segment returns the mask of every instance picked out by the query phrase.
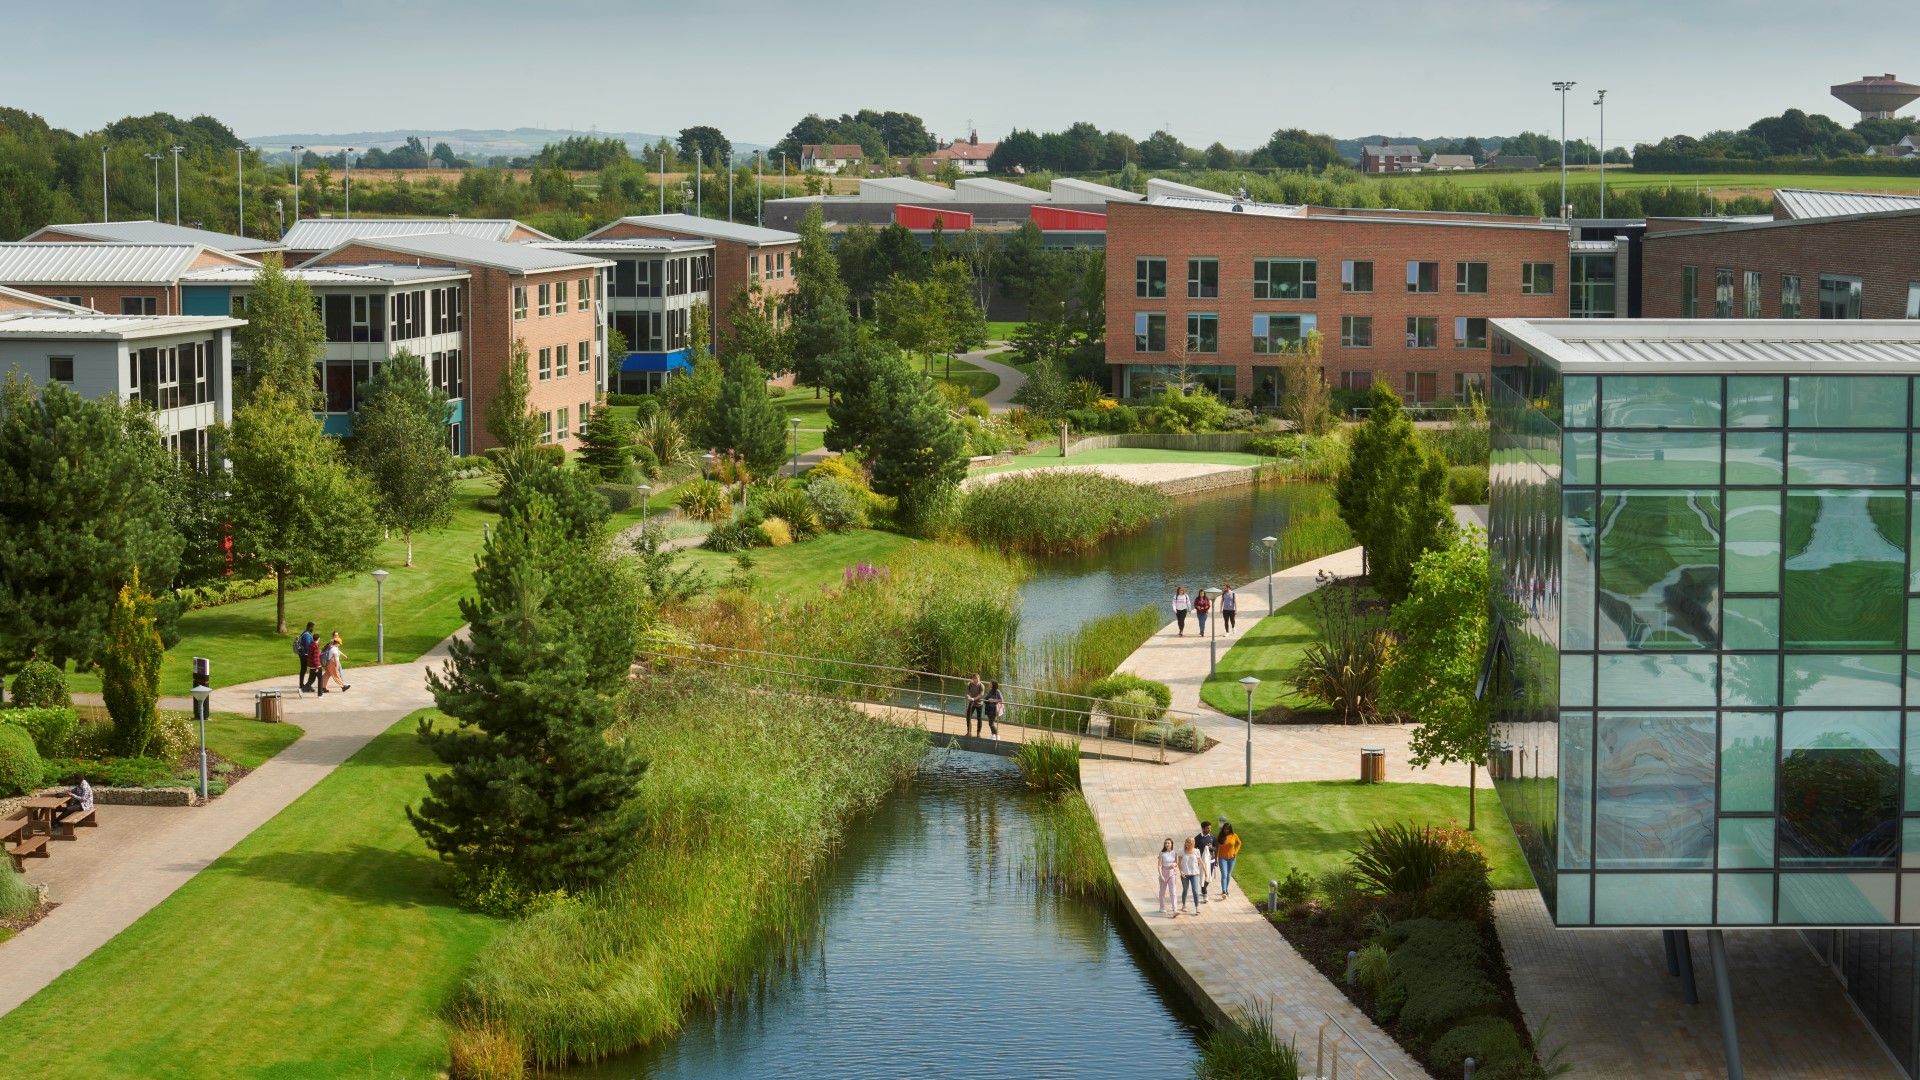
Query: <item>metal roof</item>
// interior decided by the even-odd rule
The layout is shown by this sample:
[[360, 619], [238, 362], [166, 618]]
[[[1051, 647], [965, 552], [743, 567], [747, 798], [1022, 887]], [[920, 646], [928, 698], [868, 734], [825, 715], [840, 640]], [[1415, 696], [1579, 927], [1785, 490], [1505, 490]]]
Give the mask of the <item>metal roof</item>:
[[93, 309], [84, 306], [71, 304], [28, 292], [0, 286], [0, 297], [8, 297], [28, 303], [34, 308], [45, 311], [76, 313], [92, 313]]
[[962, 202], [1011, 202], [1045, 203], [1052, 199], [1048, 191], [990, 178], [964, 177], [955, 182], [953, 201]]
[[588, 239], [569, 241], [523, 241], [526, 246], [585, 254], [624, 255], [652, 252], [704, 251], [713, 249], [714, 244], [712, 240], [665, 237], [634, 236], [594, 240]]
[[[798, 234], [784, 231], [722, 221], [678, 213], [659, 215], [630, 216], [619, 219], [614, 225], [622, 222], [689, 234], [715, 240], [724, 240], [756, 246], [798, 242]], [[599, 230], [589, 235], [584, 239], [597, 239]]]
[[1233, 213], [1269, 217], [1305, 217], [1305, 207], [1296, 205], [1244, 202], [1223, 198], [1200, 198], [1176, 195], [1161, 195], [1150, 199], [1147, 204], [1153, 206], [1208, 211], [1218, 213]]
[[[310, 285], [332, 285], [401, 284], [434, 280], [463, 279], [470, 276], [469, 272], [458, 267], [438, 266], [412, 266], [381, 264], [365, 264], [351, 266], [297, 267], [284, 271], [288, 277], [306, 281]], [[252, 284], [259, 273], [256, 269], [241, 267], [218, 267], [191, 271], [182, 277], [182, 283], [209, 284]]]
[[[448, 265], [472, 264], [517, 274], [532, 273], [607, 265], [606, 261], [576, 254], [546, 250], [524, 244], [477, 238], [453, 233], [424, 233], [399, 236], [362, 236], [342, 243], [335, 248], [353, 245], [393, 252], [397, 255], [436, 260]], [[327, 251], [302, 265], [310, 269], [333, 252]]]
[[1845, 191], [1781, 188], [1774, 192], [1775, 203], [1792, 219], [1821, 218], [1901, 210], [1920, 209], [1920, 196], [1904, 196]]
[[1783, 372], [1886, 371], [1891, 364], [1903, 371], [1920, 371], [1920, 323], [1908, 320], [1667, 320], [1494, 319], [1494, 330], [1566, 372], [1598, 374], [1648, 371], [1701, 372]]
[[[24, 242], [0, 243], [0, 282], [15, 284], [131, 284], [148, 285], [173, 284], [208, 247], [195, 243], [139, 244], [104, 242]], [[257, 269], [258, 263], [227, 253]]]
[[1698, 237], [1773, 229], [1809, 227], [1879, 219], [1904, 219], [1920, 215], [1920, 204], [1911, 207], [1863, 213], [1853, 213], [1827, 217], [1742, 220], [1716, 219], [1728, 223], [1696, 228], [1650, 231], [1645, 238], [1648, 242], [1678, 237]]
[[282, 237], [282, 244], [289, 249], [302, 251], [329, 250], [351, 240], [370, 237], [436, 233], [451, 233], [475, 238], [502, 241], [508, 241], [516, 228], [523, 228], [546, 240], [554, 238], [513, 219], [417, 218], [377, 218], [343, 219], [301, 219]]
[[1230, 201], [1233, 197], [1229, 194], [1195, 186], [1156, 178], [1149, 178], [1147, 182], [1147, 201], [1151, 201], [1160, 196], [1180, 196], [1218, 201]]
[[1062, 177], [1052, 180], [1050, 193], [1054, 202], [1062, 204], [1102, 204], [1109, 201], [1125, 201], [1138, 202], [1146, 200], [1144, 195], [1124, 189], [1070, 177]]
[[871, 202], [897, 202], [904, 201], [916, 203], [954, 201], [959, 197], [952, 187], [896, 176], [869, 178], [861, 180], [856, 200]]
[[39, 338], [76, 338], [121, 339], [204, 332], [235, 328], [246, 324], [244, 320], [221, 316], [152, 316], [19, 312], [0, 314], [0, 339]]
[[46, 233], [61, 234], [105, 242], [134, 243], [195, 243], [226, 252], [246, 255], [284, 249], [279, 241], [245, 237], [149, 220], [50, 225], [24, 238], [31, 241]]

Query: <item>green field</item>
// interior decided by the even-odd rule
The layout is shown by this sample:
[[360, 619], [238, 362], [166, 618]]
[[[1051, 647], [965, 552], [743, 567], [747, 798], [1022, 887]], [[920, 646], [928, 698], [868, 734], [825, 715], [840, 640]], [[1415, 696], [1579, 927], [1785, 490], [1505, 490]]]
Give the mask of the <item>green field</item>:
[[1292, 689], [1287, 680], [1309, 646], [1319, 640], [1318, 622], [1311, 593], [1281, 606], [1279, 610], [1240, 630], [1239, 636], [1219, 659], [1214, 674], [1202, 686], [1201, 701], [1231, 716], [1243, 717], [1247, 706], [1245, 690], [1237, 681], [1249, 675], [1261, 679], [1252, 700], [1257, 713], [1277, 705], [1302, 708], [1309, 704]]
[[1080, 452], [1063, 459], [1056, 446], [1044, 451], [1018, 456], [1012, 463], [975, 470], [975, 474], [993, 473], [1013, 470], [1078, 465], [1152, 464], [1158, 463], [1213, 464], [1253, 467], [1274, 460], [1260, 455], [1235, 452], [1185, 451], [1133, 448], [1107, 448]]
[[207, 748], [248, 769], [257, 768], [303, 735], [304, 729], [289, 723], [262, 723], [245, 714], [210, 713], [206, 727]]
[[0, 1041], [0, 1076], [58, 1076], [84, 1061], [89, 1076], [155, 1078], [244, 1077], [296, 1080], [344, 1077], [405, 1078], [442, 1076], [447, 1065], [445, 1028], [437, 1013], [457, 975], [505, 923], [454, 908], [438, 884], [440, 865], [425, 849], [401, 809], [425, 795], [422, 774], [439, 764], [414, 734], [418, 718], [408, 717], [380, 736], [151, 911], [8, 1016], [15, 1037]]
[[[874, 530], [853, 530], [841, 533], [826, 534], [809, 541], [776, 548], [760, 548], [750, 552], [758, 594], [791, 595], [815, 592], [823, 586], [838, 583], [845, 568], [860, 562], [884, 563], [890, 553], [917, 541], [898, 534]], [[735, 569], [735, 555], [695, 549], [684, 553], [682, 564], [703, 570], [715, 584]]]
[[988, 338], [992, 341], [1007, 341], [1011, 339], [1015, 331], [1025, 324], [1017, 321], [990, 321], [987, 325]]
[[[1464, 828], [1468, 818], [1468, 788], [1417, 783], [1360, 784], [1347, 780], [1197, 788], [1186, 792], [1198, 820], [1214, 820], [1223, 814], [1241, 836], [1243, 847], [1234, 875], [1250, 895], [1263, 899], [1268, 881], [1282, 880], [1296, 867], [1310, 876], [1340, 867], [1371, 825], [1405, 821], [1443, 827], [1453, 822]], [[1475, 834], [1492, 867], [1492, 886], [1496, 889], [1532, 889], [1532, 878], [1498, 797], [1485, 785], [1476, 794], [1477, 822]]]
[[[1609, 166], [1604, 179], [1609, 191], [1639, 188], [1711, 189], [1717, 192], [1754, 192], [1785, 188], [1881, 192], [1920, 192], [1920, 176], [1889, 176], [1740, 173], [1693, 174], [1689, 173], [1639, 173], [1626, 166]], [[1385, 183], [1421, 183], [1445, 180], [1468, 190], [1480, 190], [1497, 185], [1531, 185], [1559, 179], [1557, 168], [1523, 172], [1490, 170], [1424, 173], [1385, 176], [1377, 179]], [[1599, 183], [1598, 167], [1571, 167], [1568, 184], [1595, 185]]]
[[[813, 388], [792, 388], [784, 396], [774, 399], [774, 404], [783, 410], [788, 420], [798, 417], [801, 421], [798, 443], [799, 453], [804, 454], [821, 447], [824, 439], [824, 430], [827, 426], [827, 401], [824, 395], [816, 398]], [[792, 436], [789, 432], [788, 443], [790, 449], [793, 444]]]

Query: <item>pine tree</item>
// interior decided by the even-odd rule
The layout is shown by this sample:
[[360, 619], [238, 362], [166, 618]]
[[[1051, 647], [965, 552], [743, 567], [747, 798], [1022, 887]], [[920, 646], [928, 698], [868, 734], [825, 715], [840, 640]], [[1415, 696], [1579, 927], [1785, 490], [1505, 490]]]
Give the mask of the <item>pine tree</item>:
[[630, 421], [614, 413], [608, 405], [594, 407], [583, 439], [584, 447], [577, 455], [580, 466], [591, 470], [602, 479], [612, 482], [622, 482], [628, 479], [634, 458], [638, 428]]
[[286, 276], [279, 254], [268, 254], [264, 259], [247, 298], [246, 324], [235, 331], [236, 367], [244, 370], [242, 401], [264, 388], [317, 406], [319, 396], [313, 371], [325, 345], [324, 325], [318, 304], [305, 280]]
[[495, 396], [489, 403], [484, 422], [484, 428], [508, 457], [531, 453], [542, 435], [540, 418], [529, 406], [530, 393], [529, 354], [523, 338], [515, 338]]
[[728, 346], [723, 356], [723, 367], [730, 369], [742, 359], [756, 363], [764, 370], [777, 374], [787, 371], [791, 365], [791, 332], [777, 325], [775, 300], [766, 294], [758, 282], [750, 282], [741, 286], [729, 303], [726, 322], [729, 332]]
[[475, 572], [476, 596], [461, 602], [471, 633], [453, 644], [448, 670], [428, 676], [438, 707], [458, 721], [458, 730], [438, 730], [423, 720], [419, 736], [451, 769], [427, 779], [429, 794], [408, 817], [429, 846], [470, 883], [503, 873], [530, 889], [587, 888], [604, 879], [628, 857], [637, 839], [640, 809], [633, 796], [646, 763], [608, 735], [632, 655], [636, 597], [621, 570], [608, 556], [604, 527], [588, 525], [583, 538], [580, 524], [604, 517], [604, 508], [576, 475], [570, 481], [548, 462], [527, 461], [511, 495]]
[[966, 472], [968, 443], [964, 432], [951, 416], [934, 384], [899, 364], [886, 375], [885, 397], [890, 406], [888, 418], [872, 439], [868, 456], [874, 491], [896, 497], [903, 521], [912, 529], [924, 529], [936, 509], [953, 494]]
[[793, 265], [796, 282], [793, 303], [790, 345], [791, 362], [798, 382], [819, 389], [827, 385], [833, 359], [853, 347], [854, 329], [848, 310], [848, 287], [842, 277], [839, 262], [828, 241], [822, 214], [817, 206], [811, 207], [801, 224]]
[[773, 476], [786, 458], [786, 424], [782, 412], [773, 402], [767, 391], [764, 373], [750, 361], [739, 362], [727, 376], [702, 431], [702, 442], [715, 450], [733, 450], [743, 456], [753, 476]]
[[852, 348], [840, 357], [826, 386], [831, 396], [827, 409], [828, 425], [824, 438], [826, 448], [836, 452], [867, 449], [890, 419], [894, 407], [888, 392], [897, 371], [909, 379], [917, 378], [896, 347], [885, 341], [869, 339]]
[[124, 756], [142, 756], [152, 740], [157, 718], [160, 672], [164, 646], [154, 626], [154, 599], [143, 589], [137, 566], [120, 590], [109, 613], [106, 640], [100, 663], [102, 694], [114, 727], [116, 749]]
[[423, 359], [403, 349], [394, 354], [368, 384], [362, 386], [353, 420], [352, 461], [372, 483], [381, 523], [404, 534], [407, 566], [413, 566], [413, 533], [445, 527], [452, 519], [453, 463], [446, 430], [452, 411], [445, 393], [431, 384]]
[[1369, 417], [1353, 437], [1348, 469], [1335, 489], [1342, 517], [1366, 551], [1371, 581], [1382, 597], [1394, 603], [1406, 596], [1415, 563], [1423, 552], [1447, 546], [1456, 529], [1447, 494], [1447, 472], [1444, 463], [1421, 445], [1398, 397], [1383, 383], [1376, 382], [1369, 397]]

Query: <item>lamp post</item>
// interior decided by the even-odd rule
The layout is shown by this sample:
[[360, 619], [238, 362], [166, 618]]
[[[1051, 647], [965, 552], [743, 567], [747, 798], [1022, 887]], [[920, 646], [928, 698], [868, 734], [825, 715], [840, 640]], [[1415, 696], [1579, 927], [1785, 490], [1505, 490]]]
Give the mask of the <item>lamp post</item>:
[[1559, 211], [1557, 215], [1564, 221], [1567, 216], [1567, 164], [1566, 141], [1566, 92], [1577, 84], [1573, 81], [1555, 81], [1552, 85], [1562, 98], [1562, 120], [1560, 164], [1561, 168], [1561, 190]]
[[351, 155], [355, 148], [344, 148], [343, 155], [344, 185], [344, 215], [346, 220], [351, 220]]
[[702, 185], [702, 169], [704, 158], [704, 147], [696, 147], [695, 178], [695, 196], [696, 216], [704, 217]]
[[1210, 656], [1210, 678], [1217, 674], [1217, 635], [1219, 619], [1218, 606], [1222, 590], [1216, 586], [1203, 590], [1210, 600], [1209, 608], [1210, 622], [1209, 644]]
[[756, 201], [756, 226], [764, 226], [763, 213], [762, 180], [763, 176], [763, 155], [760, 150], [754, 151], [755, 159]]
[[734, 220], [734, 162], [733, 155], [730, 150], [725, 156], [727, 172], [728, 220], [731, 224]]
[[236, 148], [236, 177], [238, 224], [237, 234], [245, 238], [244, 209], [244, 152], [250, 148], [243, 144]]
[[1268, 614], [1273, 614], [1274, 598], [1273, 593], [1274, 557], [1277, 540], [1276, 536], [1268, 535], [1261, 540], [1267, 556], [1269, 565], [1269, 574], [1267, 578], [1268, 606]]
[[104, 143], [101, 149], [102, 171], [102, 223], [110, 221], [110, 212], [108, 204], [108, 146]]
[[715, 457], [712, 452], [707, 452], [702, 455], [703, 467], [703, 479], [711, 479], [710, 474]]
[[301, 154], [306, 148], [300, 145], [295, 145], [290, 148], [293, 155], [294, 219], [297, 225], [300, 219], [299, 207], [300, 187], [300, 172]]
[[787, 155], [785, 151], [781, 151], [780, 155], [782, 164], [781, 181], [781, 197], [784, 199], [787, 195], [786, 181], [787, 171], [787, 165], [786, 163]]
[[1250, 675], [1238, 681], [1245, 688], [1247, 699], [1247, 715], [1245, 757], [1245, 786], [1252, 786], [1252, 762], [1253, 696], [1261, 680]]
[[208, 764], [205, 739], [205, 725], [212, 689], [210, 685], [210, 659], [197, 657], [193, 661], [194, 683], [190, 691], [195, 704], [195, 712], [199, 727], [200, 789], [203, 802], [209, 797], [208, 778]]
[[378, 569], [371, 573], [376, 583], [377, 663], [384, 664], [384, 605], [383, 600], [384, 582], [388, 575], [388, 570]]
[[173, 156], [175, 219], [175, 223], [178, 227], [181, 218], [180, 207], [179, 163], [180, 155], [187, 148], [182, 145], [170, 146], [169, 151]]
[[643, 526], [649, 514], [649, 498], [652, 487], [648, 484], [641, 484], [637, 486], [643, 498]]
[[160, 163], [165, 155], [158, 152], [146, 153], [145, 157], [154, 163], [154, 220], [157, 224], [160, 220]]
[[1599, 107], [1600, 172], [1599, 176], [1600, 215], [1603, 220], [1606, 216], [1605, 203], [1605, 157], [1606, 151], [1604, 133], [1604, 102], [1606, 90], [1598, 90], [1594, 104]]
[[801, 421], [800, 417], [790, 417], [789, 423], [792, 434], [793, 456], [793, 475], [797, 479], [799, 475], [798, 464], [798, 451], [797, 447], [798, 437]]

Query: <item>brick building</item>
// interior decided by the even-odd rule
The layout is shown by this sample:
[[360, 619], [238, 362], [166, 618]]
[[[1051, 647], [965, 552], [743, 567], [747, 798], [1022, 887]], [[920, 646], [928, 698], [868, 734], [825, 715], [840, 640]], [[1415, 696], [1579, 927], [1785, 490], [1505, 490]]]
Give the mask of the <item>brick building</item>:
[[1471, 386], [1484, 391], [1489, 368], [1487, 320], [1497, 317], [1565, 317], [1569, 311], [1569, 232], [1565, 225], [1516, 216], [1320, 209], [1162, 195], [1148, 203], [1107, 203], [1107, 352], [1119, 396], [1142, 398], [1162, 388], [1185, 360], [1187, 377], [1225, 397], [1269, 406], [1279, 402], [1282, 354], [1316, 329], [1322, 336], [1323, 372], [1333, 386], [1360, 390], [1382, 376], [1411, 402], [1454, 401]]
[[610, 356], [602, 389], [614, 393], [650, 393], [661, 389], [666, 379], [690, 368], [694, 308], [701, 303], [713, 307], [714, 241], [637, 236], [618, 239], [540, 242], [533, 246], [602, 258], [611, 261], [602, 308], [609, 330], [618, 331], [628, 346], [622, 354]]
[[586, 240], [613, 240], [632, 237], [661, 237], [712, 241], [711, 283], [715, 352], [723, 351], [730, 334], [725, 322], [726, 310], [740, 290], [755, 282], [778, 306], [777, 320], [783, 319], [789, 297], [796, 285], [793, 262], [800, 238], [797, 233], [676, 213], [672, 214], [623, 217], [587, 235]]
[[1654, 220], [1643, 242], [1642, 311], [1647, 318], [1795, 318], [1884, 319], [1920, 318], [1920, 208], [1838, 216], [1679, 228]]
[[281, 240], [287, 252], [286, 262], [290, 267], [350, 241], [369, 237], [449, 233], [476, 239], [508, 242], [554, 240], [552, 236], [513, 219], [437, 218], [307, 218], [296, 221]]
[[[487, 411], [501, 382], [516, 340], [525, 343], [530, 388], [529, 407], [542, 415], [546, 428], [541, 440], [571, 445], [583, 430], [605, 370], [602, 299], [606, 259], [444, 232], [399, 236], [367, 237], [344, 243], [303, 264], [302, 269], [392, 266], [455, 268], [469, 275], [460, 303], [460, 340], [464, 344], [468, 454], [498, 445], [486, 429]], [[433, 322], [439, 313], [430, 306], [415, 316]]]
[[280, 241], [246, 237], [150, 220], [48, 225], [22, 239], [33, 242], [160, 243], [193, 243], [229, 253], [256, 259], [269, 252], [284, 250]]
[[47, 240], [0, 244], [0, 285], [109, 314], [226, 316], [230, 312], [224, 304], [213, 310], [200, 310], [181, 285], [188, 272], [215, 267], [237, 267], [258, 270], [258, 262], [197, 243], [164, 243], [64, 242]]
[[1361, 171], [1367, 173], [1380, 173], [1418, 170], [1423, 162], [1421, 148], [1415, 144], [1392, 144], [1383, 138], [1378, 144], [1366, 144], [1361, 147]]

